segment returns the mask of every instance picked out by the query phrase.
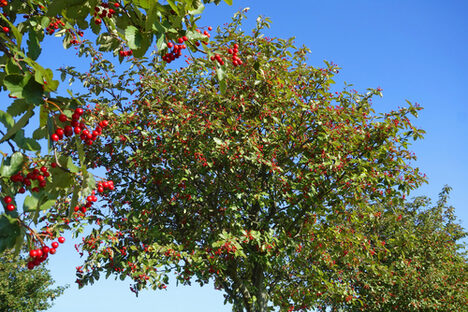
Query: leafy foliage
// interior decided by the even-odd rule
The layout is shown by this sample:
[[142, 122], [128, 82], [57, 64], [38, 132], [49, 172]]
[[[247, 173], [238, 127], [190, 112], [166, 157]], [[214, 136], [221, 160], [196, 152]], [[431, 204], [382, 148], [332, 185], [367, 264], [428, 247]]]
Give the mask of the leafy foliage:
[[[66, 137], [87, 132], [92, 127], [99, 132], [105, 127], [90, 124], [82, 118], [77, 126], [70, 127], [81, 118], [72, 114], [86, 105], [72, 97], [57, 96], [59, 82], [54, 76], [52, 69], [45, 68], [37, 61], [42, 51], [41, 45], [47, 36], [62, 37], [64, 48], [83, 46], [87, 36], [96, 39], [96, 45], [100, 51], [110, 52], [121, 61], [128, 56], [142, 57], [153, 49], [152, 43], [157, 42], [154, 48], [161, 54], [169, 51], [166, 43], [182, 37], [187, 38], [185, 48], [196, 52], [198, 40], [209, 41], [209, 36], [198, 33], [196, 23], [206, 4], [211, 3], [219, 4], [220, 1], [197, 0], [169, 1], [165, 4], [154, 1], [112, 1], [88, 0], [59, 1], [55, 0], [1, 0], [0, 8], [0, 90], [8, 93], [12, 101], [0, 110], [0, 143], [2, 147], [2, 163], [0, 167], [0, 186], [1, 198], [12, 198], [13, 202], [2, 200], [5, 211], [1, 218], [2, 222], [9, 219], [8, 223], [16, 230], [0, 227], [0, 252], [15, 247], [19, 252], [25, 240], [30, 248], [45, 246], [44, 239], [53, 239], [59, 232], [69, 228], [67, 224], [53, 224], [45, 236], [41, 230], [25, 225], [31, 223], [40, 228], [40, 222], [57, 213], [48, 208], [70, 210], [68, 217], [72, 217], [72, 210], [62, 206], [84, 202], [96, 185], [83, 163], [83, 145], [92, 143], [97, 136], [87, 138], [82, 136], [74, 141], [79, 158], [75, 163], [59, 153], [54, 143]], [[39, 118], [39, 127], [32, 132], [24, 131], [32, 118]], [[13, 200], [18, 193], [29, 193], [22, 208]], [[40, 140], [48, 142], [48, 151], [41, 154]], [[40, 173], [39, 168], [46, 168]]]
[[52, 305], [52, 301], [62, 294], [65, 288], [64, 287], [50, 288], [54, 283], [48, 270], [43, 267], [40, 267], [34, 270], [29, 270], [26, 266], [26, 262], [23, 258], [18, 258], [10, 252], [4, 252], [0, 257], [0, 310], [7, 312], [26, 312], [47, 311]]
[[[337, 92], [332, 89], [333, 77], [339, 70], [335, 65], [326, 63], [324, 69], [306, 65], [306, 48], [296, 48], [291, 40], [264, 38], [261, 30], [268, 26], [268, 20], [259, 18], [251, 36], [238, 30], [245, 13], [239, 12], [230, 23], [215, 36], [206, 55], [194, 56], [186, 67], [172, 71], [157, 56], [148, 62], [138, 60], [121, 76], [104, 60], [93, 64], [94, 75], [81, 74], [73, 70], [63, 70], [90, 87], [90, 94], [82, 96], [96, 103], [92, 116], [104, 116], [111, 122], [106, 138], [86, 149], [86, 165], [106, 168], [108, 177], [116, 182], [116, 188], [101, 208], [91, 208], [90, 219], [97, 227], [84, 241], [82, 248], [87, 255], [84, 265], [77, 273], [81, 284], [92, 283], [102, 274], [134, 278], [134, 292], [144, 287], [165, 288], [169, 278], [168, 272], [176, 272], [178, 283], [189, 284], [195, 281], [203, 285], [213, 280], [216, 288], [221, 289], [235, 311], [272, 311], [275, 306], [289, 311], [331, 306], [335, 309], [364, 309], [378, 302], [385, 278], [396, 271], [395, 265], [408, 255], [406, 247], [393, 253], [391, 247], [407, 239], [418, 250], [428, 247], [415, 237], [414, 231], [402, 227], [394, 213], [396, 207], [403, 207], [406, 195], [426, 180], [410, 163], [415, 157], [408, 149], [410, 140], [421, 138], [423, 131], [413, 126], [408, 118], [422, 108], [412, 105], [379, 115], [373, 110], [372, 97], [381, 93], [377, 88], [363, 94], [347, 89]], [[401, 291], [392, 303], [405, 310], [413, 307]], [[227, 63], [234, 48], [238, 49], [243, 65]], [[455, 268], [465, 264], [453, 248], [448, 253], [458, 259]], [[433, 269], [442, 275], [441, 263], [434, 263]], [[380, 233], [368, 226], [382, 223]], [[401, 275], [396, 287], [403, 287], [405, 279]], [[463, 282], [451, 283], [449, 287], [459, 287]], [[369, 292], [363, 283], [374, 284]], [[398, 236], [391, 236], [391, 229], [397, 229]], [[389, 211], [383, 219], [382, 206]], [[106, 77], [96, 85], [97, 77]], [[64, 150], [72, 150], [73, 146], [63, 146]]]

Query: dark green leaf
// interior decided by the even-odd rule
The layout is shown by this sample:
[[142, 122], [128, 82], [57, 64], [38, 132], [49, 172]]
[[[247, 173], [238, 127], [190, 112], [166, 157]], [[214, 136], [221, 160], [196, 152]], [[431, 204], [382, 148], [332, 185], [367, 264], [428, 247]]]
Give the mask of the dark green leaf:
[[31, 59], [36, 60], [39, 56], [41, 52], [41, 47], [39, 42], [39, 38], [37, 36], [35, 31], [29, 31], [29, 39], [27, 40], [28, 50], [27, 54]]
[[27, 103], [25, 100], [21, 99], [17, 99], [8, 107], [7, 112], [9, 114], [13, 117], [18, 116], [25, 112], [30, 108], [32, 107], [31, 104]]
[[31, 109], [19, 119], [18, 122], [13, 125], [13, 127], [9, 128], [7, 132], [1, 140], [0, 138], [0, 143], [5, 141], [12, 137], [13, 135], [23, 128], [29, 123], [29, 119], [34, 115], [34, 111]]

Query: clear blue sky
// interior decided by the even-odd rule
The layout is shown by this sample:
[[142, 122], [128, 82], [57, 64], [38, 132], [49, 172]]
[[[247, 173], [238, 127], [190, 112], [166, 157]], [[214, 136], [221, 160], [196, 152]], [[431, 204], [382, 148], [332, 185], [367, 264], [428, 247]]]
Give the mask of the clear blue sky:
[[[380, 106], [379, 110], [389, 110], [405, 105], [405, 100], [419, 103], [425, 108], [414, 123], [427, 131], [425, 139], [414, 144], [412, 149], [418, 156], [417, 165], [429, 176], [429, 184], [421, 188], [416, 194], [424, 194], [436, 198], [443, 185], [447, 184], [453, 187], [451, 202], [466, 229], [468, 225], [468, 211], [465, 206], [468, 201], [466, 177], [468, 173], [468, 102], [467, 98], [468, 48], [467, 34], [468, 30], [468, 2], [464, 0], [437, 1], [433, 0], [388, 0], [384, 1], [366, 0], [291, 1], [263, 0], [235, 0], [232, 7], [225, 5], [208, 7], [199, 25], [223, 25], [239, 8], [250, 7], [250, 26], [258, 15], [270, 16], [273, 22], [269, 36], [286, 37], [295, 36], [297, 45], [305, 44], [311, 49], [310, 64], [321, 65], [323, 60], [332, 61], [343, 68], [337, 78], [337, 86], [342, 86], [344, 81], [354, 84], [356, 89], [363, 91], [368, 87], [383, 87], [384, 98], [376, 102]], [[71, 284], [70, 288], [56, 302], [50, 312], [64, 312], [102, 311], [125, 312], [131, 310], [154, 311], [198, 311], [209, 312], [230, 311], [230, 306], [223, 306], [223, 294], [209, 286], [176, 287], [171, 284], [168, 291], [144, 292], [137, 299], [128, 289], [129, 282], [105, 280], [79, 291], [74, 283], [75, 266], [81, 263], [69, 238], [67, 244], [60, 247], [56, 255], [52, 256], [49, 265], [57, 284]], [[76, 62], [71, 52], [69, 57], [56, 57], [63, 52], [52, 53], [55, 47], [52, 43], [46, 50], [42, 61], [54, 68]]]

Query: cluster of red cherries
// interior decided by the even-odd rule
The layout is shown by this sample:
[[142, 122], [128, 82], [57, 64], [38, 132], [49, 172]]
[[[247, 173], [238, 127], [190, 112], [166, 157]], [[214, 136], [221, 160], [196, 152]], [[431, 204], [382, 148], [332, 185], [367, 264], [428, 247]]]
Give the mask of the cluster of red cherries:
[[[238, 52], [239, 52], [238, 48], [238, 44], [234, 44], [232, 48], [227, 49], [227, 53], [233, 56], [231, 58], [232, 63], [234, 66], [238, 66], [243, 64], [242, 60], [238, 57]], [[221, 66], [224, 65], [224, 61], [221, 55], [220, 54], [216, 54], [210, 57], [211, 62], [212, 61], [217, 61]]]
[[0, 3], [0, 7], [4, 7], [8, 5], [8, 1], [6, 0], [1, 0]]
[[[19, 172], [11, 176], [10, 179], [13, 182], [21, 184], [17, 192], [22, 194], [26, 192], [26, 188], [30, 188], [30, 192], [39, 192], [41, 188], [45, 187], [47, 183], [47, 179], [50, 175], [47, 167], [41, 166], [39, 169], [37, 168], [32, 169], [26, 174]], [[13, 198], [10, 196], [6, 196], [2, 199], [6, 205], [6, 210], [12, 211], [16, 208], [13, 204]], [[50, 166], [54, 167], [55, 163]]]
[[105, 120], [100, 121], [98, 126], [93, 131], [89, 130], [85, 124], [79, 120], [84, 113], [84, 110], [81, 108], [76, 108], [72, 116], [71, 122], [65, 114], [60, 114], [58, 118], [60, 122], [64, 123], [64, 128], [60, 127], [56, 129], [55, 133], [51, 135], [51, 141], [57, 142], [64, 138], [64, 136], [69, 137], [73, 135], [80, 135], [81, 140], [88, 145], [92, 145], [98, 136], [102, 134], [102, 128], [107, 127], [109, 121]]
[[49, 24], [47, 28], [46, 26], [46, 33], [50, 35], [51, 35], [62, 26], [65, 26], [65, 24], [62, 20], [58, 19], [55, 19], [55, 21], [53, 21], [50, 23]]
[[62, 244], [66, 241], [64, 237], [59, 237], [57, 240], [58, 242], [55, 241], [51, 243], [51, 247], [46, 246], [42, 246], [42, 248], [41, 248], [30, 250], [29, 255], [31, 259], [27, 264], [28, 269], [32, 270], [35, 267], [39, 265], [46, 260], [49, 254], [55, 254], [57, 249], [59, 245], [59, 243]]
[[115, 13], [115, 9], [114, 8], [116, 8], [120, 7], [120, 4], [116, 2], [117, 3], [113, 3], [114, 9], [113, 7], [109, 7], [110, 3], [106, 3], [104, 2], [94, 8], [94, 18], [95, 16], [94, 23], [98, 25], [102, 23], [102, 18], [109, 17], [107, 18], [112, 18]]
[[[178, 43], [168, 42], [167, 45], [168, 49], [172, 49], [164, 55], [162, 57], [163, 61], [167, 62], [165, 63], [170, 63], [176, 59], [178, 59], [182, 54], [182, 50], [186, 49], [188, 47], [183, 43], [189, 40], [188, 39], [187, 36], [182, 36], [176, 40], [177, 42]], [[203, 33], [207, 38], [210, 38], [210, 34], [207, 32], [212, 30], [212, 26], [208, 27], [208, 31], [205, 30]], [[198, 47], [201, 43], [197, 40], [194, 44]], [[197, 32], [201, 33], [202, 32], [198, 29], [197, 28]], [[207, 44], [206, 42], [203, 43]]]
[[123, 57], [127, 56], [131, 56], [133, 53], [133, 51], [131, 50], [121, 50], [120, 52], [119, 50], [119, 55]]
[[189, 40], [186, 36], [182, 36], [184, 37], [178, 38], [177, 42], [180, 44], [175, 44], [171, 42], [167, 42], [167, 47], [172, 50], [164, 55], [163, 54], [162, 58], [165, 62], [170, 63], [181, 56], [182, 54], [182, 50], [186, 49], [186, 45], [182, 43]]
[[[74, 210], [76, 213], [80, 212], [84, 214], [86, 213], [87, 209], [91, 207], [93, 203], [97, 201], [97, 197], [95, 196], [96, 192], [93, 190], [91, 195], [87, 196], [85, 205], [80, 207], [81, 206], [76, 206], [75, 205]], [[114, 184], [112, 180], [108, 180], [110, 181], [98, 182], [97, 185], [97, 189], [98, 193], [102, 193], [106, 190], [110, 190], [111, 191], [115, 189]]]

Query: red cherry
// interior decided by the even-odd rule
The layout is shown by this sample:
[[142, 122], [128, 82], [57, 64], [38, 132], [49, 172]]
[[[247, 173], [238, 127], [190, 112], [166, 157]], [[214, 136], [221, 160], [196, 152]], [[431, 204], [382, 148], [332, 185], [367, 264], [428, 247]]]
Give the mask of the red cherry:
[[59, 237], [58, 240], [59, 243], [63, 244], [65, 242], [65, 238], [63, 237]]
[[76, 124], [80, 117], [80, 115], [79, 115], [75, 112], [76, 113], [72, 114], [72, 120], [71, 125], [74, 126]]
[[100, 18], [96, 18], [94, 22], [95, 22], [96, 25], [98, 25], [102, 23], [102, 20]]
[[117, 7], [115, 8], [120, 7], [120, 4], [116, 2], [115, 4], [114, 2], [114, 7]]
[[80, 134], [81, 132], [81, 128], [78, 126], [77, 125], [74, 129], [74, 133], [76, 134]]
[[70, 126], [70, 125], [66, 125], [68, 126], [65, 126], [64, 131], [65, 135], [68, 137], [72, 135], [73, 135], [73, 127]]
[[75, 113], [79, 116], [83, 115], [84, 111], [82, 108], [76, 108], [74, 112]]
[[4, 199], [3, 199], [6, 204], [10, 204], [12, 201], [12, 197], [10, 196], [5, 196]]
[[5, 27], [2, 28], [2, 30], [6, 33], [7, 33], [11, 30], [9, 28], [5, 26]]
[[184, 39], [182, 38], [178, 38], [177, 42], [178, 40], [178, 43], [183, 43], [184, 41]]
[[24, 187], [21, 187], [18, 192], [22, 194], [24, 194], [26, 190], [25, 191]]
[[59, 119], [61, 122], [66, 122], [68, 119], [66, 115], [64, 114], [60, 114]]
[[12, 204], [8, 204], [6, 208], [8, 211], [13, 211], [15, 208], [16, 207]]
[[239, 45], [238, 47], [238, 44], [235, 44], [233, 45], [234, 49], [238, 49]]
[[27, 268], [30, 270], [32, 270], [35, 266], [34, 262], [31, 261], [27, 263]]
[[168, 42], [167, 45], [168, 48], [172, 48], [174, 46], [172, 42]]
[[49, 253], [50, 249], [48, 246], [44, 246], [43, 248], [42, 246], [42, 250], [43, 254], [45, 254]]
[[212, 27], [210, 25], [208, 28], [209, 31], [212, 31]]
[[43, 166], [40, 168], [41, 173], [42, 172], [43, 173], [47, 172], [47, 167]]
[[52, 141], [57, 142], [58, 142], [60, 138], [59, 137], [55, 132], [51, 137]]
[[35, 257], [41, 257], [43, 255], [43, 251], [41, 249], [37, 249], [36, 252], [37, 256]]
[[57, 166], [57, 163], [53, 162], [52, 164], [51, 162], [51, 167], [54, 168], [58, 167]]
[[55, 254], [56, 253], [56, 249], [55, 248], [51, 248], [49, 251], [50, 254]]
[[37, 257], [37, 250], [30, 250], [29, 254], [31, 258], [33, 258]]
[[55, 133], [60, 137], [58, 138], [63, 138], [64, 132], [65, 131], [61, 128], [57, 128], [59, 129], [56, 129]]
[[188, 41], [188, 40], [187, 36], [184, 36], [182, 37], [183, 41]]
[[107, 127], [109, 123], [107, 120], [102, 120], [100, 123], [101, 127]]

